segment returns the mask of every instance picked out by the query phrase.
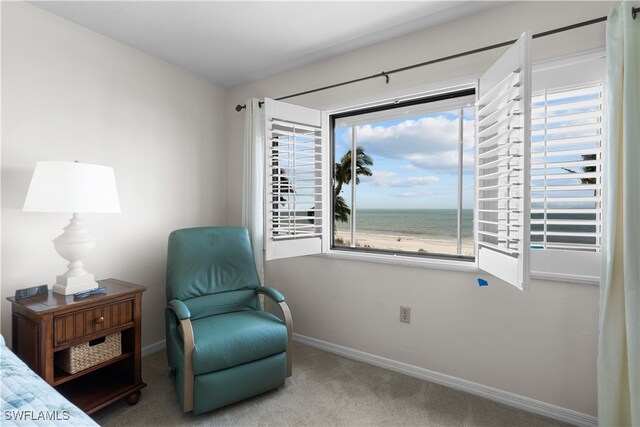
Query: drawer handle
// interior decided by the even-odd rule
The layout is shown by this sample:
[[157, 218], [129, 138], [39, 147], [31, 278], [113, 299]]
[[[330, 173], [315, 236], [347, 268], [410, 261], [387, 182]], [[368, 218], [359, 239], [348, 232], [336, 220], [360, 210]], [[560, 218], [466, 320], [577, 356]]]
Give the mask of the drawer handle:
[[101, 324], [104, 323], [104, 318], [105, 317], [101, 316], [97, 318], [96, 317], [95, 321], [97, 324]]

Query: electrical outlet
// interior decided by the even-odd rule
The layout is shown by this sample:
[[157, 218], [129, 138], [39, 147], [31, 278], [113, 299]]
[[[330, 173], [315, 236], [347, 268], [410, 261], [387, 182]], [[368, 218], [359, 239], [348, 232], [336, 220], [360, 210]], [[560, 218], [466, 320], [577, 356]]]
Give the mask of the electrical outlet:
[[409, 323], [410, 323], [411, 312], [411, 308], [407, 306], [401, 306], [400, 309], [400, 316], [399, 318], [400, 322]]

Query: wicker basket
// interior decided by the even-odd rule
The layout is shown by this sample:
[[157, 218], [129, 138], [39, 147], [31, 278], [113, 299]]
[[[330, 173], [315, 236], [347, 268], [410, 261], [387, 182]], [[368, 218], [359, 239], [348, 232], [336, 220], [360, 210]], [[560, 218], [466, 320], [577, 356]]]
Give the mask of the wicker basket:
[[74, 346], [56, 353], [55, 363], [58, 367], [71, 374], [73, 374], [119, 356], [122, 354], [121, 343], [121, 333], [120, 332], [98, 339]]

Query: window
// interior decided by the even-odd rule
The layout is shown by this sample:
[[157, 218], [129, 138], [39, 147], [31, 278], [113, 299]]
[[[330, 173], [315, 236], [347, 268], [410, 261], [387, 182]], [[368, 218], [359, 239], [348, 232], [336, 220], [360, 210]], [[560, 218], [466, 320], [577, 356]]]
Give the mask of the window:
[[[474, 184], [473, 124], [475, 115], [464, 95], [446, 100], [416, 100], [409, 106], [398, 104], [383, 110], [369, 109], [335, 115], [332, 128], [333, 143], [332, 162], [333, 166], [333, 247], [342, 250], [431, 257], [438, 256], [471, 260], [473, 256]], [[588, 57], [543, 64], [532, 75], [534, 91], [531, 100], [530, 230], [531, 270], [538, 276], [563, 279], [594, 281], [598, 279], [602, 215], [602, 183], [601, 160], [603, 89], [603, 58], [599, 53]], [[448, 125], [449, 141], [462, 141], [462, 160], [449, 149], [449, 155], [428, 159], [429, 148], [402, 137], [418, 128], [417, 122], [437, 119]], [[458, 160], [455, 166], [461, 175], [416, 174], [437, 163], [436, 172], [441, 172], [447, 161]], [[354, 189], [351, 182], [350, 153], [356, 146], [356, 172], [359, 182]], [[447, 194], [453, 200], [459, 199], [460, 203], [443, 210], [437, 195]], [[403, 206], [404, 198], [425, 204]], [[412, 150], [421, 149], [418, 153], [403, 151], [402, 144], [407, 144]], [[479, 226], [488, 235], [499, 231]], [[457, 229], [457, 217], [461, 218], [461, 234]], [[463, 127], [453, 124], [462, 117]], [[513, 222], [512, 237], [519, 225]], [[431, 222], [438, 230], [431, 232]]]
[[473, 215], [474, 191], [474, 165], [475, 89], [467, 89], [462, 91], [333, 115], [331, 119], [333, 180], [332, 193], [332, 247], [373, 252], [420, 256], [444, 256], [470, 260], [474, 260]]
[[[523, 229], [529, 231], [529, 203], [502, 203], [502, 196], [491, 196], [492, 174], [497, 171], [500, 176], [496, 185], [519, 185], [523, 201], [529, 201], [529, 170], [515, 164], [529, 165], [530, 135], [531, 69], [529, 59], [530, 34], [525, 33], [489, 69], [479, 80], [475, 116], [471, 105], [473, 91], [445, 94], [423, 100], [334, 116], [335, 159], [331, 158], [333, 170], [329, 172], [326, 113], [265, 98], [265, 211], [264, 234], [266, 260], [325, 252], [331, 244], [345, 245], [346, 236], [328, 236], [341, 230], [330, 225], [336, 222], [349, 222], [349, 247], [355, 248], [360, 239], [363, 249], [416, 255], [433, 251], [433, 256], [467, 258], [475, 257], [480, 268], [522, 289], [528, 280], [529, 257], [528, 234], [523, 238]], [[408, 246], [402, 239], [409, 240], [425, 228], [414, 224], [424, 222], [424, 208], [438, 208], [442, 211], [431, 214], [429, 234], [436, 237]], [[387, 231], [390, 225], [392, 233], [404, 232], [389, 243], [389, 238], [365, 241], [365, 230]], [[482, 215], [484, 222], [481, 235], [475, 229], [477, 251], [468, 243], [474, 213]], [[467, 207], [473, 204], [473, 173], [466, 173], [473, 163], [473, 149], [476, 153], [475, 180], [488, 185], [476, 191], [483, 199], [476, 198], [474, 211]], [[411, 187], [422, 186], [421, 191], [429, 190], [429, 185], [439, 183], [442, 178], [440, 193], [411, 194]], [[430, 138], [424, 142], [411, 137], [424, 125]], [[390, 201], [398, 195], [425, 203], [413, 205]], [[387, 218], [390, 208], [405, 208], [402, 217]], [[519, 240], [513, 243], [509, 229], [518, 223]], [[351, 185], [350, 201], [341, 195]], [[402, 189], [384, 193], [376, 187]], [[438, 241], [439, 245], [429, 249], [421, 246]], [[357, 187], [362, 179], [363, 188], [358, 199]], [[479, 150], [478, 135], [482, 135], [483, 147]], [[471, 133], [475, 135], [475, 143], [469, 143]], [[490, 231], [493, 221], [497, 227], [496, 232]], [[517, 130], [509, 129], [518, 121]], [[471, 131], [475, 120], [477, 132]], [[411, 172], [423, 168], [425, 173]], [[365, 183], [374, 186], [367, 191]], [[521, 157], [516, 163], [511, 157]]]
[[265, 227], [265, 250], [267, 259], [326, 252], [329, 248], [368, 255], [368, 259], [401, 259], [387, 255], [403, 255], [413, 263], [435, 258], [442, 264], [452, 261], [476, 261], [477, 267], [524, 289], [530, 272], [539, 277], [595, 282], [599, 276], [602, 181], [601, 160], [604, 57], [598, 53], [538, 65], [531, 76], [527, 62], [527, 43], [524, 37], [481, 77], [478, 85], [400, 102], [332, 114], [265, 99], [266, 150]]
[[529, 279], [530, 239], [530, 169], [531, 69], [529, 55], [530, 36], [526, 33], [479, 78], [476, 98], [468, 92], [451, 93], [425, 99], [384, 105], [369, 109], [344, 112], [332, 116], [333, 155], [331, 228], [332, 248], [365, 252], [379, 252], [403, 255], [476, 260], [480, 268], [522, 289], [526, 287]]

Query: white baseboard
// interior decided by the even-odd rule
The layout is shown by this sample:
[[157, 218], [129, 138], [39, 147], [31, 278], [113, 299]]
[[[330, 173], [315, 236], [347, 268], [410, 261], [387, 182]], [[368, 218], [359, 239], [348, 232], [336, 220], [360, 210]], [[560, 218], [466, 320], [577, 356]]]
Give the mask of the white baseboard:
[[338, 345], [313, 338], [294, 333], [293, 336], [294, 340], [303, 344], [355, 360], [363, 362], [423, 380], [456, 389], [513, 407], [579, 426], [597, 426], [597, 418], [592, 416], [512, 393], [422, 368]]
[[166, 347], [166, 340], [162, 340], [142, 348], [141, 353], [142, 357], [144, 357], [152, 354], [162, 350]]

